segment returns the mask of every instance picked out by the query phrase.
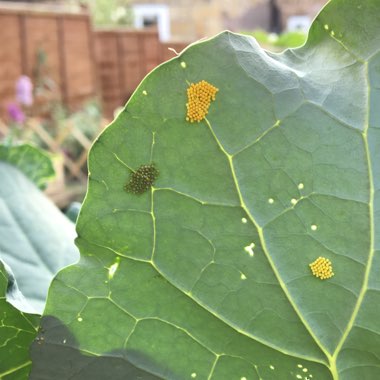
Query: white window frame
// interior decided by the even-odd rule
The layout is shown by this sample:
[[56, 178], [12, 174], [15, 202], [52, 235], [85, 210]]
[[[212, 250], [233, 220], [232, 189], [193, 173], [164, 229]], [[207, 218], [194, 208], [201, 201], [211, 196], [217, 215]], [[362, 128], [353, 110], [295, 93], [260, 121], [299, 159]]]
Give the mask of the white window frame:
[[159, 36], [160, 40], [164, 42], [170, 40], [170, 21], [169, 8], [167, 5], [159, 4], [137, 4], [133, 6], [134, 22], [134, 26], [139, 29], [144, 29], [144, 18], [148, 17], [151, 18], [157, 18], [157, 23]]

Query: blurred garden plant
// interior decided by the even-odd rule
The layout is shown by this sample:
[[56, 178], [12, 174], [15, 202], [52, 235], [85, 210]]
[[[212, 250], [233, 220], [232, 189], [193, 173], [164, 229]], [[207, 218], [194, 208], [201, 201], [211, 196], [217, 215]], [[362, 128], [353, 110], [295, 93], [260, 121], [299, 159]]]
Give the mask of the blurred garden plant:
[[17, 80], [16, 85], [16, 98], [19, 104], [23, 106], [28, 107], [32, 106], [33, 102], [33, 85], [31, 80], [28, 76], [24, 75], [23, 75]]
[[268, 50], [278, 52], [290, 48], [294, 48], [302, 46], [306, 41], [307, 37], [305, 33], [301, 32], [285, 32], [279, 35], [271, 33], [268, 33], [262, 30], [258, 30], [250, 32], [243, 32], [243, 34], [251, 36], [255, 38], [262, 47]]
[[7, 107], [8, 118], [8, 122], [10, 126], [10, 132], [7, 138], [8, 142], [14, 139], [20, 139], [23, 134], [23, 132], [27, 117], [26, 115], [29, 109], [33, 103], [33, 85], [31, 79], [28, 77], [23, 75], [16, 81], [15, 88], [15, 101], [8, 104]]
[[[9, 126], [8, 131], [4, 141], [10, 145], [22, 142], [29, 142], [43, 149], [54, 149], [52, 153], [60, 152], [74, 161], [82, 157], [84, 149], [83, 142], [78, 142], [76, 130], [89, 141], [92, 141], [104, 121], [99, 103], [96, 99], [90, 100], [75, 112], [70, 112], [55, 98], [54, 91], [55, 86], [51, 84], [45, 66], [47, 58], [41, 58], [38, 67], [36, 80], [38, 85], [33, 85], [32, 80], [26, 76], [20, 76], [15, 85], [15, 101], [7, 105], [8, 117], [7, 122]], [[57, 139], [59, 146], [54, 148], [53, 143]], [[83, 173], [87, 171], [83, 165]]]
[[7, 108], [10, 121], [17, 124], [23, 124], [26, 119], [25, 111], [32, 106], [33, 102], [33, 85], [31, 79], [23, 74], [16, 82], [15, 87], [15, 97], [16, 101], [9, 104]]

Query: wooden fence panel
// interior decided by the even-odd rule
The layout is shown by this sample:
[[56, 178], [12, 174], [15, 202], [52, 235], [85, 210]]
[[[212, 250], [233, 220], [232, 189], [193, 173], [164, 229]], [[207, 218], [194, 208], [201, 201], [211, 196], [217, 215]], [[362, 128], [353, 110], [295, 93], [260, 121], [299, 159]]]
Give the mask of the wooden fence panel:
[[172, 43], [162, 44], [159, 40], [157, 30], [105, 29], [92, 31], [88, 11], [73, 13], [53, 11], [53, 7], [35, 6], [31, 4], [26, 6], [16, 5], [10, 6], [0, 0], [0, 117], [5, 115], [6, 104], [15, 100], [15, 81], [23, 74], [30, 76], [34, 82], [37, 68], [37, 52], [42, 50], [47, 58], [47, 63], [43, 73], [55, 82], [57, 90], [53, 97], [42, 98], [42, 102], [48, 103], [52, 99], [59, 99], [72, 110], [80, 108], [84, 101], [101, 93], [105, 115], [110, 116], [117, 107], [124, 105], [144, 76], [162, 62], [175, 56], [175, 52], [167, 48], [171, 47], [180, 52], [187, 44]]
[[90, 17], [87, 11], [72, 13], [60, 11], [55, 11], [51, 8], [45, 11], [43, 6], [10, 4], [0, 1], [0, 24], [1, 28], [0, 39], [0, 117], [6, 115], [6, 104], [15, 100], [15, 83], [22, 74], [27, 75], [36, 82], [37, 54], [40, 49], [47, 58], [44, 74], [56, 84], [56, 98], [63, 100], [64, 104], [71, 109], [78, 109], [84, 101], [95, 96], [97, 92], [97, 81], [95, 73], [94, 45], [92, 31], [90, 27]]
[[21, 28], [25, 34], [23, 37], [25, 51], [21, 53], [25, 61], [25, 74], [32, 78], [36, 76], [37, 63], [37, 56], [39, 51], [46, 55], [47, 60], [48, 72], [46, 73], [56, 84], [60, 88], [62, 80], [60, 73], [59, 44], [57, 23], [55, 17], [43, 16], [26, 17], [26, 15], [19, 15], [20, 19], [23, 24]]
[[145, 35], [141, 42], [142, 58], [144, 62], [143, 67], [143, 77], [147, 74], [157, 66], [161, 62], [161, 58], [160, 54], [161, 52], [160, 48], [161, 48], [157, 33], [153, 33], [155, 34], [150, 33], [150, 34]]
[[95, 32], [96, 60], [102, 93], [103, 107], [106, 115], [111, 116], [114, 110], [118, 107], [124, 105], [140, 81], [143, 76], [145, 71], [142, 56], [140, 36], [141, 32], [119, 29], [100, 29]]
[[128, 31], [124, 33], [120, 33], [118, 37], [120, 41], [119, 46], [120, 52], [119, 56], [121, 72], [124, 79], [124, 87], [122, 93], [123, 98], [127, 100], [133, 92], [140, 82], [145, 72], [141, 46], [141, 42], [144, 38], [144, 36], [140, 36], [138, 32], [134, 31]]
[[89, 33], [87, 16], [79, 18], [62, 18], [63, 48], [63, 63], [66, 69], [65, 74], [65, 78], [67, 90], [67, 101], [68, 105], [74, 107], [95, 94], [95, 86], [94, 65], [90, 43], [91, 41]]
[[101, 85], [101, 89], [103, 102], [103, 107], [106, 114], [111, 115], [114, 109], [120, 105], [120, 100], [122, 99], [120, 77], [120, 69], [118, 55], [118, 42], [113, 33], [100, 32], [96, 32], [95, 45], [95, 57], [97, 65], [97, 72], [99, 76], [99, 81]]
[[111, 116], [113, 111], [118, 107], [124, 105], [144, 77], [160, 63], [177, 55], [173, 51], [168, 49], [173, 44], [175, 50], [180, 51], [187, 45], [185, 43], [163, 44], [159, 41], [157, 30], [145, 30], [141, 31], [124, 29], [95, 30], [96, 59], [102, 94], [104, 108], [106, 116]]
[[17, 15], [5, 14], [0, 14], [0, 23], [1, 27], [0, 38], [0, 101], [3, 106], [3, 114], [5, 111], [6, 104], [10, 102], [14, 99], [15, 87], [15, 83], [17, 79], [22, 73], [21, 44], [21, 40], [19, 24], [19, 19]]

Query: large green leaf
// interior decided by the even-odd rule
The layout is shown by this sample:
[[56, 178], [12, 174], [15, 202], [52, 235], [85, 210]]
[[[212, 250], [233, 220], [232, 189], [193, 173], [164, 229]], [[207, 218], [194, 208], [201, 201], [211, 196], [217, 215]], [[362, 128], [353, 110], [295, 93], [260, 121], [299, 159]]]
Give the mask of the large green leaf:
[[8, 162], [16, 167], [20, 170], [33, 182], [40, 188], [44, 188], [48, 180], [52, 178], [55, 174], [51, 159], [46, 152], [31, 145], [27, 144], [9, 146], [0, 144], [0, 161]]
[[[1, 181], [0, 192], [0, 379], [9, 380], [22, 380], [28, 377], [31, 361], [29, 357], [29, 349], [32, 342], [37, 337], [37, 328], [41, 318], [37, 313], [42, 314], [45, 305], [48, 289], [52, 279], [59, 270], [77, 260], [78, 252], [74, 244], [75, 232], [74, 226], [41, 192], [27, 177], [14, 166], [4, 162], [0, 162], [0, 177]], [[21, 168], [44, 168], [44, 159], [37, 151], [33, 151], [36, 155], [31, 158], [31, 165], [21, 164]], [[46, 171], [42, 169], [39, 173], [30, 173], [39, 184], [43, 183]], [[22, 162], [14, 151], [13, 158], [15, 162]], [[27, 148], [19, 151], [17, 153], [33, 152]], [[40, 345], [42, 340], [38, 339], [35, 344]], [[42, 160], [41, 165], [37, 166], [38, 160]], [[22, 293], [17, 289], [19, 284]]]
[[[69, 379], [81, 372], [59, 360], [68, 349], [87, 359], [103, 358], [102, 366], [109, 370], [109, 378], [123, 378], [114, 370], [117, 357], [163, 379], [232, 380], [274, 379], [373, 380], [380, 378], [379, 238], [380, 156], [380, 112], [377, 103], [380, 99], [380, 1], [333, 0], [314, 21], [306, 46], [276, 56], [262, 51], [251, 38], [228, 33], [192, 46], [175, 59], [159, 67], [144, 80], [118, 119], [103, 132], [92, 148], [89, 161], [90, 174], [88, 192], [77, 225], [81, 262], [59, 273], [51, 287], [46, 310], [45, 357], [35, 346], [33, 378]], [[220, 88], [206, 120], [196, 125], [185, 121], [188, 83], [204, 80]], [[153, 161], [161, 173], [153, 187], [141, 196], [123, 190], [132, 171]], [[320, 255], [331, 260], [335, 276], [323, 282], [312, 275], [308, 265]], [[56, 363], [44, 368], [42, 362]]]
[[30, 369], [31, 361], [29, 357], [29, 347], [36, 336], [40, 316], [27, 313], [32, 311], [17, 288], [13, 275], [8, 267], [0, 260], [0, 379], [7, 380], [17, 380], [26, 379]]
[[1, 180], [0, 193], [0, 259], [10, 266], [22, 293], [38, 313], [42, 314], [45, 305], [48, 289], [53, 278], [60, 269], [76, 261], [79, 255], [74, 243], [76, 235], [74, 226], [36, 186], [19, 170], [8, 163], [0, 162], [0, 176]]

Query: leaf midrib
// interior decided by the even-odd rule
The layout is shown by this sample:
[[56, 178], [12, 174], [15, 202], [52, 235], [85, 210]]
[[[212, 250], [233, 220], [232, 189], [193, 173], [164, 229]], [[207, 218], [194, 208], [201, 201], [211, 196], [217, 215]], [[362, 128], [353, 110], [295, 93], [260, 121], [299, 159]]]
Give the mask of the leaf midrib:
[[[320, 341], [302, 315], [295, 302], [289, 293], [269, 253], [264, 237], [263, 230], [249, 210], [242, 195], [236, 173], [233, 161], [233, 156], [228, 153], [216, 135], [209, 120], [205, 119], [207, 125], [217, 144], [228, 160], [238, 196], [242, 207], [257, 230], [263, 251], [281, 288], [298, 317], [317, 345], [330, 362], [331, 355]], [[315, 362], [320, 362], [316, 357]]]
[[375, 250], [374, 247], [374, 196], [375, 192], [371, 158], [368, 139], [370, 106], [370, 94], [371, 88], [369, 80], [368, 60], [362, 63], [365, 65], [366, 73], [367, 95], [367, 110], [364, 130], [362, 134], [365, 149], [368, 168], [369, 190], [369, 205], [370, 243], [368, 258], [362, 286], [355, 306], [350, 319], [333, 354], [329, 359], [331, 364], [332, 371], [334, 376], [334, 380], [339, 380], [339, 374], [336, 365], [337, 357], [348, 336], [351, 331], [365, 296], [367, 289]]

